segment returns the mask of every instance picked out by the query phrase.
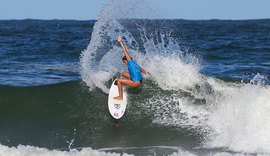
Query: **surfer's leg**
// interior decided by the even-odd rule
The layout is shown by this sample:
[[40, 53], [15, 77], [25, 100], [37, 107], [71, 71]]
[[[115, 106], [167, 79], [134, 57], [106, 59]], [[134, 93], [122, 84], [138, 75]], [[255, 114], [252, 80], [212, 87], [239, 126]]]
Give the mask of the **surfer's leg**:
[[132, 87], [138, 87], [142, 85], [140, 82], [135, 82], [129, 79], [121, 78], [117, 79], [117, 81], [118, 86], [119, 96], [113, 98], [115, 99], [118, 100], [123, 100], [123, 85], [129, 86]]
[[127, 86], [132, 87], [138, 87], [142, 85], [141, 82], [135, 82], [130, 79], [121, 79], [120, 82], [121, 83]]
[[123, 76], [129, 79], [130, 79], [130, 75], [128, 71], [123, 71], [122, 74]]
[[123, 99], [123, 95], [122, 84], [120, 81], [121, 78], [118, 78], [117, 81], [118, 88], [118, 92], [119, 94], [118, 95], [120, 96], [114, 97], [113, 98], [117, 100], [122, 100]]

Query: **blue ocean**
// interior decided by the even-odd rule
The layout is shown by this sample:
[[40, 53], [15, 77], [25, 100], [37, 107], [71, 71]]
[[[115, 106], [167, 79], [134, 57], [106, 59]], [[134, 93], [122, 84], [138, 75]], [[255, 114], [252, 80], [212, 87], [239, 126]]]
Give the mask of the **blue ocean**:
[[[0, 20], [0, 155], [33, 155], [78, 156], [91, 155], [100, 156], [157, 155], [188, 156], [270, 155], [270, 82], [269, 78], [270, 60], [270, 19], [240, 20], [194, 20], [168, 19], [160, 17], [160, 12], [140, 3], [132, 1], [123, 5], [114, 0], [103, 7], [97, 20], [82, 21], [72, 20]], [[144, 75], [143, 86], [139, 88], [127, 88], [128, 98], [128, 105], [125, 115], [119, 120], [113, 119], [108, 110], [107, 102], [109, 87], [113, 79], [119, 76], [122, 71], [127, 70], [121, 60], [123, 53], [117, 41], [117, 35], [122, 35], [125, 44], [131, 55], [141, 67], [148, 71], [152, 75]]]

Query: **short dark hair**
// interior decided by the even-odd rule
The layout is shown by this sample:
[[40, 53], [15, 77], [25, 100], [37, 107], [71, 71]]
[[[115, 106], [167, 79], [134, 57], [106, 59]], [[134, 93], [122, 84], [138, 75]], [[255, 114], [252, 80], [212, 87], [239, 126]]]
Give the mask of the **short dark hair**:
[[127, 59], [125, 55], [122, 59], [122, 61], [126, 60], [127, 62]]
[[[127, 60], [126, 56], [123, 56], [122, 61], [126, 60], [127, 62]], [[131, 57], [131, 59], [132, 59], [132, 58]]]

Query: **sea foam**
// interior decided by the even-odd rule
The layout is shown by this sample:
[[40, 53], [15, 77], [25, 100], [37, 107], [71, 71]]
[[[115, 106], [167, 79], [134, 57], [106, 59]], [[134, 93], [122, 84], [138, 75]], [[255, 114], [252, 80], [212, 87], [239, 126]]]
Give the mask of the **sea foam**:
[[128, 156], [130, 155], [123, 153], [125, 154], [113, 153], [100, 151], [91, 149], [92, 148], [84, 148], [80, 150], [72, 149], [74, 150], [69, 151], [51, 150], [44, 148], [37, 147], [31, 146], [26, 146], [20, 145], [16, 147], [9, 147], [2, 145], [0, 145], [0, 156], [11, 156], [9, 155], [16, 156]]

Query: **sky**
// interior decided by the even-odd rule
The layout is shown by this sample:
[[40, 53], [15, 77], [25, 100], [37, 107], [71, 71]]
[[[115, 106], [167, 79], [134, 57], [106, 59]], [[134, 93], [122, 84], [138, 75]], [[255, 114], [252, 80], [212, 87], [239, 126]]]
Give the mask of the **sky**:
[[[263, 19], [267, 18], [270, 19], [270, 0], [143, 0], [145, 1], [159, 10], [163, 13], [166, 14], [165, 18], [176, 19], [244, 19]], [[102, 7], [109, 0], [0, 0], [0, 19], [66, 19], [87, 20], [96, 19]]]

